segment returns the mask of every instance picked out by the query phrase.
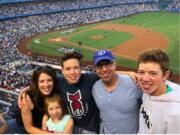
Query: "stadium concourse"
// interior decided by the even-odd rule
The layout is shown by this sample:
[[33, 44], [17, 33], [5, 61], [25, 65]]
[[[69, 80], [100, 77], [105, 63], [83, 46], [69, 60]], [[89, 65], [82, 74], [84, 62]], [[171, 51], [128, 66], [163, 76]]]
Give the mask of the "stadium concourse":
[[[18, 51], [17, 46], [24, 38], [29, 37], [42, 32], [46, 32], [50, 30], [57, 30], [65, 28], [69, 28], [77, 26], [82, 24], [86, 24], [118, 18], [141, 12], [150, 11], [160, 11], [159, 4], [159, 0], [92, 0], [77, 0], [79, 1], [71, 0], [47, 0], [43, 1], [29, 0], [0, 0], [1, 5], [0, 6], [0, 58], [0, 92], [3, 94], [0, 94], [0, 111], [5, 113], [8, 118], [12, 118], [16, 115], [14, 113], [17, 108], [16, 102], [18, 93], [20, 89], [25, 86], [29, 85], [30, 81], [31, 71], [37, 66], [41, 63], [46, 63], [59, 65], [60, 61], [53, 59], [45, 57], [36, 56], [32, 56], [29, 54], [23, 54]], [[175, 1], [170, 2], [166, 9], [162, 10], [174, 11], [178, 11], [180, 7], [178, 0], [173, 0]], [[94, 70], [92, 66], [86, 64], [83, 69], [92, 71]]]

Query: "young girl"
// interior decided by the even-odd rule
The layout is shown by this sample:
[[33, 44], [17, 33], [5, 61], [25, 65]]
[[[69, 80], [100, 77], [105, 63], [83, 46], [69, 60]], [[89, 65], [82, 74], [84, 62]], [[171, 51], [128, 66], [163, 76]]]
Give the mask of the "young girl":
[[[73, 120], [70, 115], [66, 114], [66, 110], [59, 95], [55, 95], [57, 94], [51, 96], [47, 96], [44, 100], [45, 111], [46, 115], [43, 118], [42, 125], [42, 129], [49, 132], [56, 133], [62, 133], [71, 134], [73, 129]], [[50, 118], [47, 117], [49, 116]]]

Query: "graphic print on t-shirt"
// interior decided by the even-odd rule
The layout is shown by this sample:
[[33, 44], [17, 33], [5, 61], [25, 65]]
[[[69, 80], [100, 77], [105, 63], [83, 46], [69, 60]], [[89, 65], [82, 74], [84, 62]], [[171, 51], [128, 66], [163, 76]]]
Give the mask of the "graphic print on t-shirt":
[[150, 125], [152, 128], [152, 124], [151, 124], [149, 116], [145, 110], [143, 106], [142, 106], [140, 110], [140, 111], [142, 114], [146, 124], [147, 128], [150, 129]]
[[71, 111], [73, 114], [73, 115], [78, 116], [80, 116], [84, 114], [84, 110], [83, 105], [81, 99], [82, 99], [80, 90], [79, 89], [76, 93], [72, 94], [67, 92], [67, 98], [70, 103]]

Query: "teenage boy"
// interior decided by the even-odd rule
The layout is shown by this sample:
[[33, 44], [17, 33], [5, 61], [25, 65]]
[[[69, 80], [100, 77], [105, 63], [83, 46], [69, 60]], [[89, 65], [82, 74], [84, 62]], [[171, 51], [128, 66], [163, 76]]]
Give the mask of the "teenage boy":
[[155, 134], [180, 134], [180, 108], [179, 110], [180, 104], [180, 87], [179, 85], [169, 81], [166, 81], [168, 78], [170, 74], [169, 67], [169, 59], [166, 53], [163, 51], [159, 49], [151, 49], [140, 54], [138, 58], [138, 81], [143, 92], [144, 92], [143, 97], [143, 103], [140, 110], [139, 133], [148, 134], [152, 133]]
[[62, 69], [63, 77], [59, 78], [58, 79], [58, 83], [59, 85], [58, 90], [62, 99], [66, 106], [68, 110], [69, 114], [71, 114], [73, 118], [75, 126], [74, 131], [73, 133], [80, 134], [95, 134], [98, 132], [99, 128], [100, 119], [99, 118], [99, 111], [93, 99], [92, 92], [92, 87], [95, 82], [99, 79], [95, 73], [81, 73], [82, 70], [81, 65], [81, 61], [83, 57], [83, 55], [79, 53], [75, 52], [69, 52], [71, 53], [66, 53], [61, 59], [62, 65]]

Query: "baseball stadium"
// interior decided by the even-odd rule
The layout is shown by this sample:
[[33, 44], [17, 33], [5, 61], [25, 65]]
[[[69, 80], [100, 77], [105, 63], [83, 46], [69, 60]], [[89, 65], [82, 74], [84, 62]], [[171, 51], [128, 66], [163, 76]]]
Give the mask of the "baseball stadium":
[[47, 65], [51, 66], [61, 75], [61, 62], [60, 58], [66, 53], [75, 51], [83, 54], [82, 68], [85, 72], [87, 71], [94, 72], [93, 56], [96, 51], [103, 49], [110, 50], [115, 57], [118, 67], [116, 69], [126, 71], [135, 71], [136, 73], [138, 55], [142, 52], [152, 48], [159, 48], [163, 50], [168, 54], [170, 61], [170, 67], [171, 75], [168, 79], [180, 85], [180, 55], [180, 41], [179, 37], [180, 33], [179, 29], [180, 25], [180, 0], [0, 0], [0, 49], [1, 47], [0, 57], [0, 113], [8, 120], [15, 118], [18, 109], [17, 98], [23, 88], [30, 85], [32, 73], [38, 66]]

